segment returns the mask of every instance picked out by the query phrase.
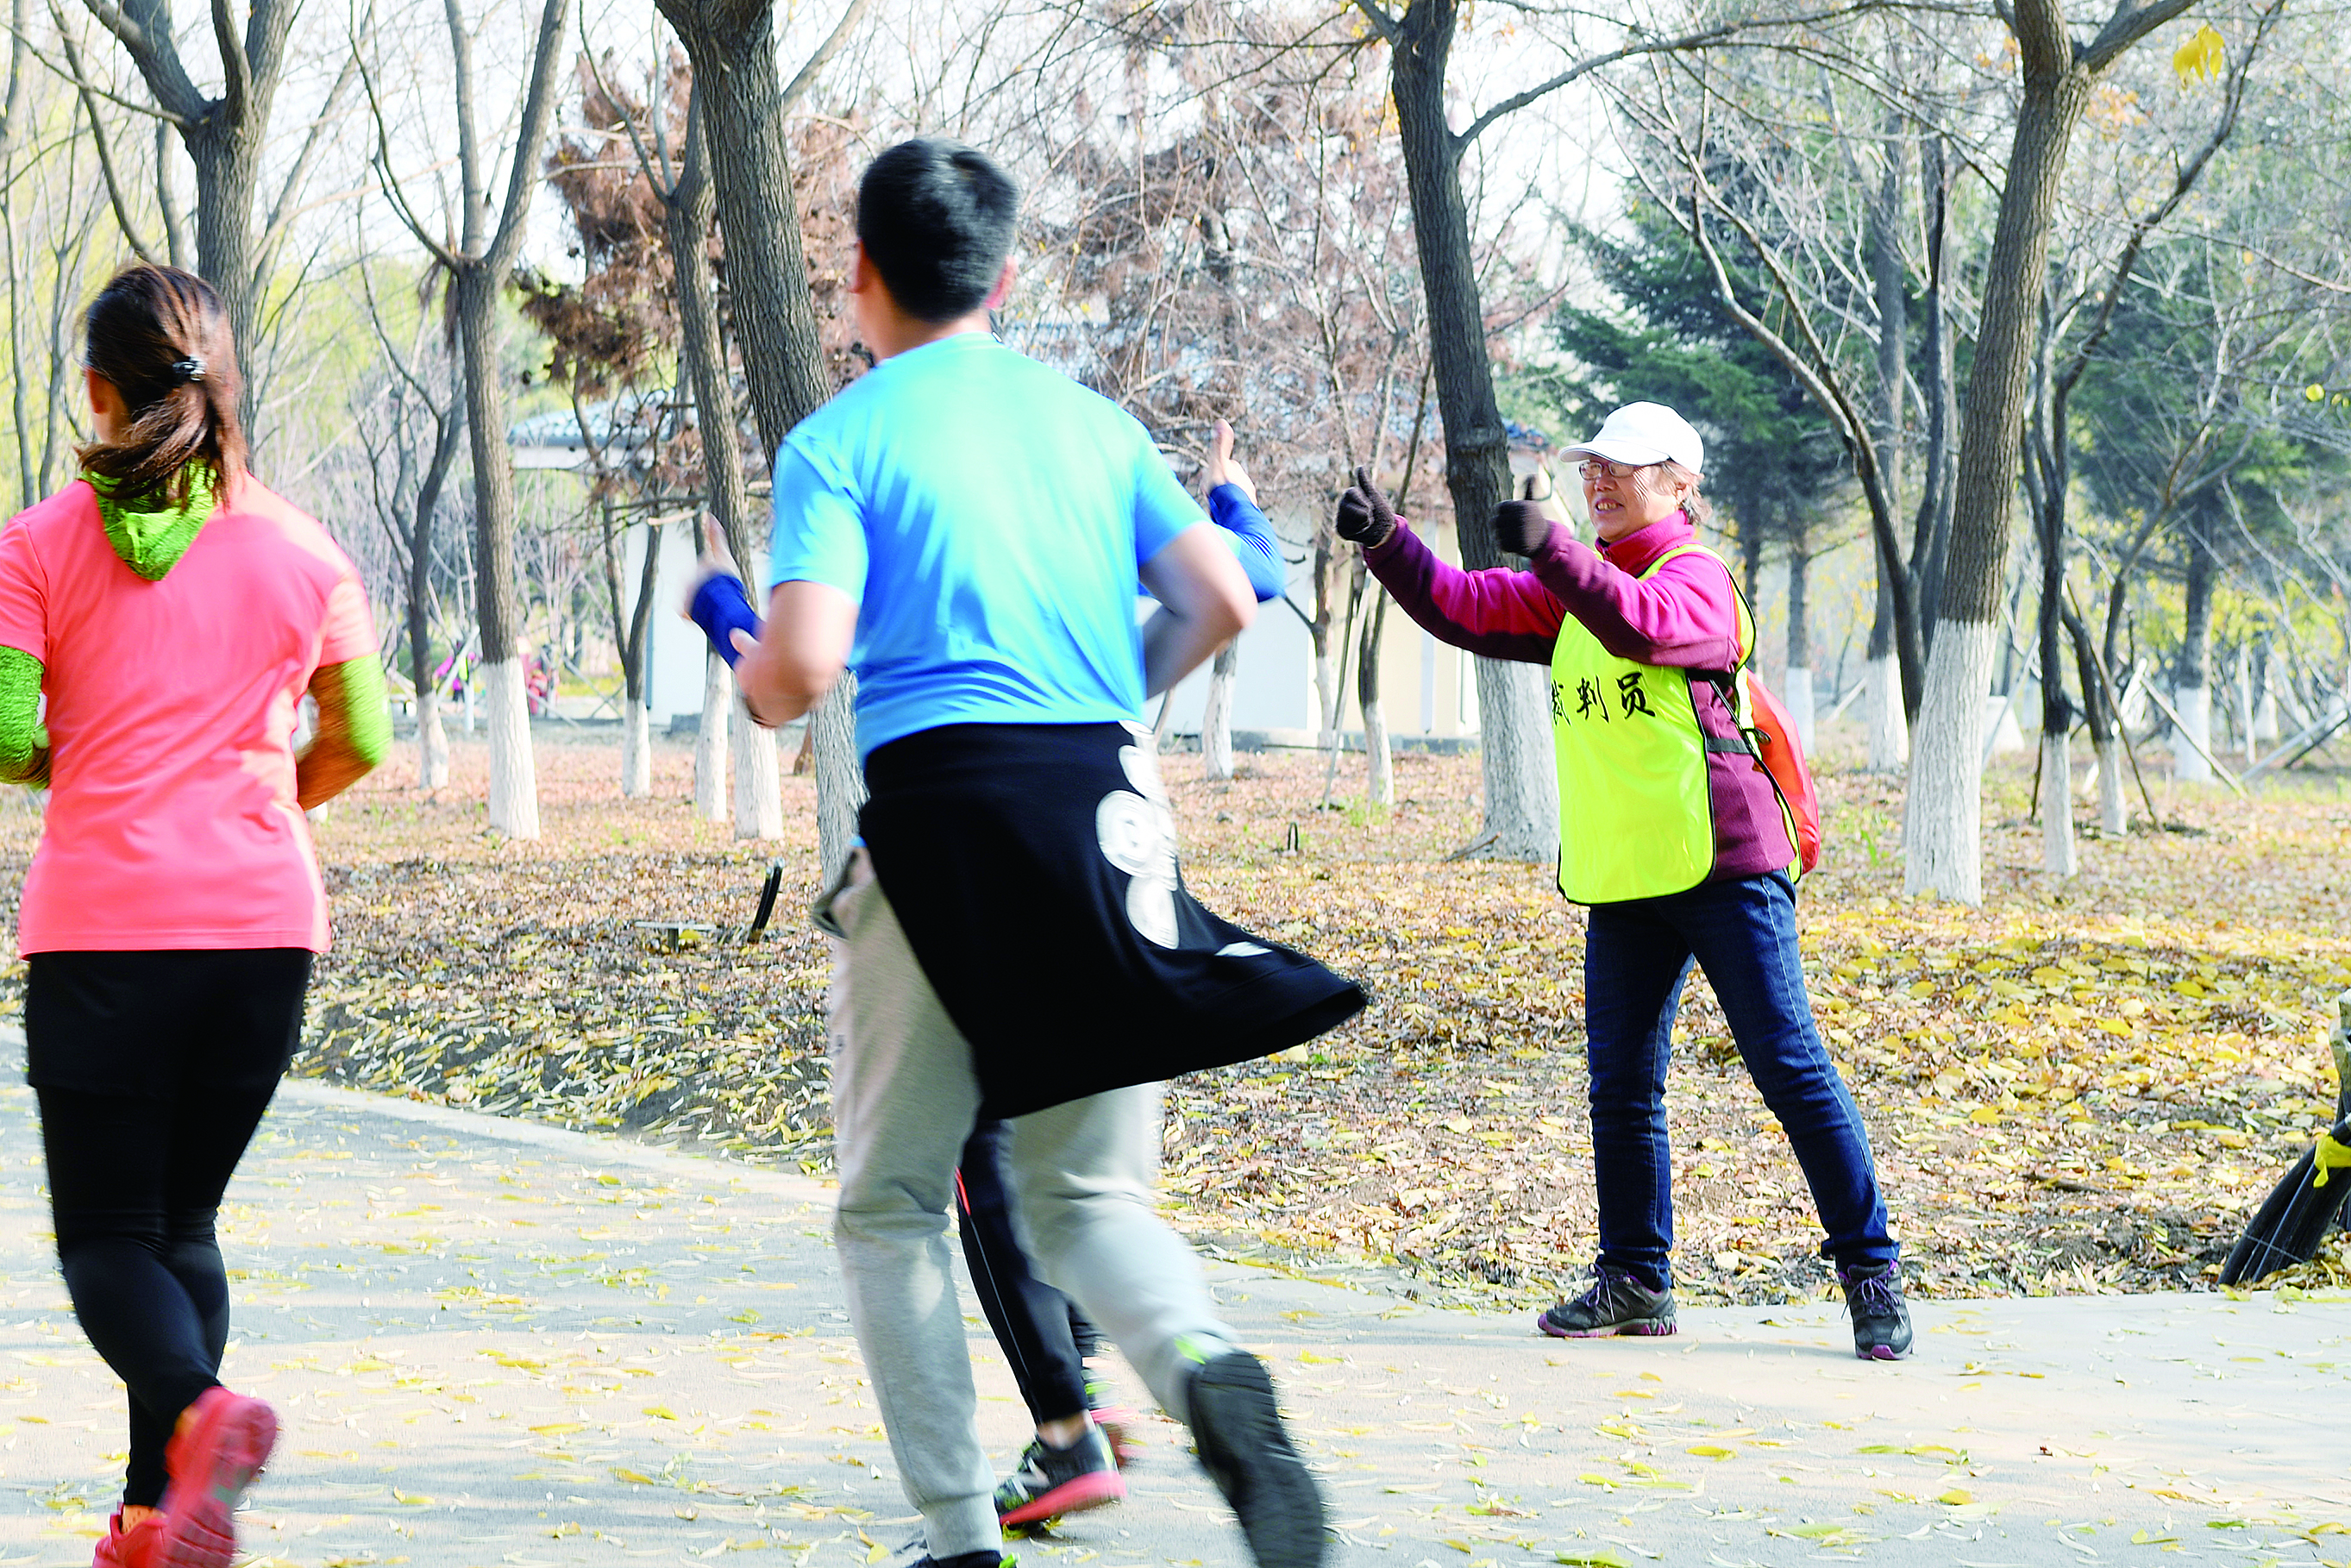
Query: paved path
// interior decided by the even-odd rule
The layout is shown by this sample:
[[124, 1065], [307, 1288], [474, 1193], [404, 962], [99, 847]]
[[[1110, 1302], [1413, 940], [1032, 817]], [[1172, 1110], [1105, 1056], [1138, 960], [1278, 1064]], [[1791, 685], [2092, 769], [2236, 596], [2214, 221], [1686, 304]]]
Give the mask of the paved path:
[[[1791, 1564], [1836, 1560], [1997, 1565], [2179, 1560], [2303, 1563], [2351, 1560], [2351, 1480], [2331, 1417], [2351, 1394], [2351, 1304], [2176, 1297], [1925, 1304], [1918, 1357], [1896, 1368], [1856, 1364], [1834, 1308], [1690, 1311], [1677, 1339], [1562, 1344], [1531, 1335], [1525, 1319], [1425, 1309], [1386, 1295], [1220, 1262], [1211, 1275], [1237, 1325], [1274, 1363], [1303, 1446], [1325, 1476], [1343, 1542], [1332, 1561], [1385, 1568], [1506, 1568], [1529, 1563]], [[287, 1434], [245, 1521], [256, 1562], [323, 1567], [677, 1563], [768, 1550], [816, 1568], [883, 1561], [913, 1534], [848, 1329], [827, 1241], [828, 1196], [806, 1180], [603, 1140], [297, 1083], [287, 1089], [232, 1190], [224, 1222], [239, 1314], [228, 1376], [278, 1404]], [[120, 1477], [121, 1392], [76, 1332], [49, 1250], [36, 1120], [12, 1042], [0, 1051], [0, 1563], [81, 1568]], [[1018, 1549], [1032, 1568], [1242, 1568], [1240, 1541], [1171, 1426], [1155, 1423], [1128, 1500]], [[1027, 1434], [1011, 1383], [973, 1314], [988, 1443], [1007, 1461]]]

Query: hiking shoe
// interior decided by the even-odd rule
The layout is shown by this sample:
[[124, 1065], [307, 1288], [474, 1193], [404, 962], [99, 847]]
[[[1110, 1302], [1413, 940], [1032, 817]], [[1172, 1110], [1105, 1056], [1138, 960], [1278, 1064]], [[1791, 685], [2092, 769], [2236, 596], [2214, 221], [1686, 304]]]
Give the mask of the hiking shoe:
[[163, 1519], [161, 1514], [152, 1514], [127, 1531], [124, 1527], [121, 1511], [118, 1509], [110, 1520], [108, 1533], [97, 1542], [92, 1568], [154, 1568], [162, 1562], [157, 1553], [162, 1533]]
[[165, 1462], [168, 1486], [161, 1505], [162, 1530], [153, 1560], [160, 1568], [227, 1568], [235, 1555], [235, 1513], [244, 1492], [260, 1474], [277, 1439], [277, 1419], [269, 1405], [215, 1385], [198, 1396], [166, 1447]]
[[1324, 1510], [1319, 1489], [1288, 1438], [1264, 1364], [1249, 1352], [1236, 1349], [1216, 1355], [1194, 1371], [1186, 1392], [1191, 1426], [1200, 1462], [1237, 1515], [1258, 1568], [1320, 1568], [1325, 1551]]
[[1538, 1328], [1551, 1337], [1601, 1337], [1614, 1334], [1651, 1336], [1671, 1335], [1677, 1332], [1676, 1311], [1672, 1291], [1654, 1291], [1628, 1273], [1604, 1264], [1594, 1266], [1595, 1282], [1573, 1301], [1564, 1299], [1538, 1313]]
[[1898, 1272], [1891, 1266], [1881, 1264], [1837, 1272], [1844, 1292], [1858, 1359], [1896, 1361], [1908, 1354], [1913, 1340], [1912, 1325]]
[[997, 1488], [994, 1496], [1001, 1527], [1021, 1526], [1122, 1500], [1126, 1490], [1109, 1440], [1101, 1429], [1090, 1426], [1080, 1440], [1064, 1450], [1052, 1448], [1040, 1438], [1031, 1441], [1012, 1475]]
[[1114, 1403], [1114, 1395], [1107, 1384], [1089, 1375], [1084, 1385], [1092, 1423], [1102, 1432], [1121, 1469], [1138, 1458], [1144, 1444], [1137, 1432], [1143, 1418], [1136, 1410]]
[[958, 1554], [946, 1559], [936, 1559], [926, 1553], [917, 1559], [904, 1564], [902, 1568], [1017, 1568], [1017, 1559], [989, 1550]]

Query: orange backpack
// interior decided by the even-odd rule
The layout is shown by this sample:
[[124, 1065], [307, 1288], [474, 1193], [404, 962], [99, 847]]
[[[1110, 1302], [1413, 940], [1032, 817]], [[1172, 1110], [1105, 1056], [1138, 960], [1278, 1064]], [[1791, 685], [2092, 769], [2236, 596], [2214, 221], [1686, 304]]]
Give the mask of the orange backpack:
[[1799, 874], [1810, 873], [1819, 863], [1823, 840], [1820, 804], [1792, 717], [1751, 669], [1744, 673], [1753, 724], [1744, 732], [1750, 747], [1773, 781], [1790, 821], [1799, 857]]

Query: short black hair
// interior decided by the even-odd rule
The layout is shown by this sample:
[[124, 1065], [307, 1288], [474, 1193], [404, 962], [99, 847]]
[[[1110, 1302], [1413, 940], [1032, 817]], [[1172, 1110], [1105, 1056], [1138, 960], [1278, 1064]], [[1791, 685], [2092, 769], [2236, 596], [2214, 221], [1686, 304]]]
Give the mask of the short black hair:
[[893, 145], [872, 161], [860, 182], [857, 215], [858, 240], [900, 308], [925, 322], [941, 323], [967, 315], [985, 302], [1010, 250], [1019, 200], [1018, 187], [989, 157], [967, 144], [941, 138], [916, 138]]

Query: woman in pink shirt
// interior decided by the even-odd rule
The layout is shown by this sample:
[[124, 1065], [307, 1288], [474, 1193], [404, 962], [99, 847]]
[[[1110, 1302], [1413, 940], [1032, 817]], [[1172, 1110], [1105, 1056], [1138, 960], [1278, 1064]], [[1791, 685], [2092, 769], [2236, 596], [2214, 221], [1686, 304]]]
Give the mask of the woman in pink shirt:
[[[235, 351], [218, 297], [192, 273], [142, 265], [116, 276], [88, 310], [86, 378], [97, 439], [79, 450], [80, 476], [0, 531], [0, 779], [48, 788], [45, 829], [21, 894], [17, 939], [27, 964], [27, 1078], [37, 1092], [61, 1268], [84, 1332], [129, 1388], [130, 1454], [123, 1500], [95, 1554], [96, 1568], [225, 1568], [235, 1553], [234, 1510], [275, 1444], [274, 1413], [219, 1385], [230, 1304], [214, 1221], [226, 1185], [297, 1045], [311, 959], [329, 941], [324, 892], [303, 811], [337, 795], [381, 759], [390, 737], [377, 643], [355, 568], [319, 526], [246, 473]], [[298, 753], [290, 739], [306, 692], [319, 709], [314, 737]]]

